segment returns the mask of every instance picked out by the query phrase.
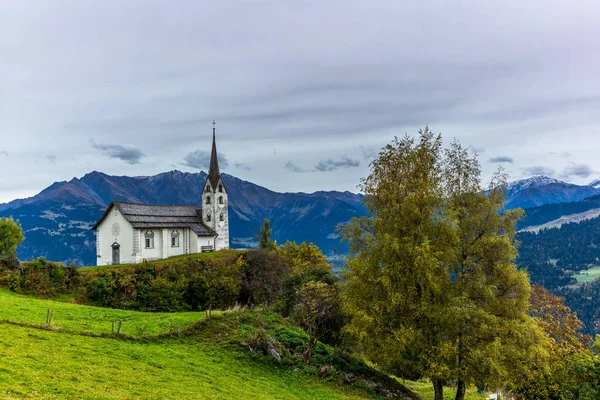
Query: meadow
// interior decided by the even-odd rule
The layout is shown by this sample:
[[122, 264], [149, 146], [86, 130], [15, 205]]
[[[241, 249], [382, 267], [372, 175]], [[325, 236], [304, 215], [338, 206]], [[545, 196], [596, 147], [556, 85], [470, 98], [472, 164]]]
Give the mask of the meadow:
[[[600, 278], [600, 266], [596, 266], [587, 270], [583, 270], [571, 276], [574, 278], [580, 283], [589, 283], [594, 281]], [[581, 273], [586, 273], [584, 274]]]
[[[94, 307], [19, 295], [0, 287], [0, 399], [61, 399], [65, 398], [96, 399], [369, 399], [378, 397], [364, 388], [323, 380], [306, 372], [253, 353], [236, 343], [239, 332], [249, 329], [248, 321], [263, 318], [252, 317], [242, 324], [231, 318], [204, 320], [203, 330], [198, 330], [199, 321], [205, 318], [205, 312], [161, 313], [149, 313]], [[406, 382], [407, 386], [427, 399], [431, 398], [431, 384], [423, 382]], [[123, 320], [122, 335], [111, 334], [112, 320]], [[54, 314], [51, 327], [44, 327], [48, 308]], [[467, 398], [472, 400], [486, 398], [472, 391]], [[453, 398], [453, 394], [449, 389], [447, 399]]]

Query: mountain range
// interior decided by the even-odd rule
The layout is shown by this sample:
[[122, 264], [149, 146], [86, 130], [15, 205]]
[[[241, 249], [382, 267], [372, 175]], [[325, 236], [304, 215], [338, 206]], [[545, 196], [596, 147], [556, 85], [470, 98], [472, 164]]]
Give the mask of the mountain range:
[[[189, 173], [171, 171], [153, 176], [113, 176], [98, 172], [92, 172], [80, 178], [54, 183], [35, 196], [0, 205], [0, 217], [12, 217], [22, 224], [26, 239], [19, 249], [19, 257], [25, 260], [40, 256], [67, 263], [75, 262], [79, 265], [91, 265], [95, 263], [95, 237], [91, 228], [111, 201], [157, 204], [198, 204], [207, 173]], [[348, 192], [322, 191], [311, 193], [279, 193], [227, 174], [222, 174], [230, 202], [230, 234], [232, 247], [250, 247], [256, 244], [255, 238], [264, 219], [270, 218], [274, 239], [281, 243], [287, 240], [315, 242], [327, 255], [346, 252], [346, 247], [341, 243], [336, 227], [356, 216], [368, 215], [362, 203], [362, 195]], [[584, 212], [600, 206], [600, 196], [595, 201], [593, 196], [600, 195], [599, 184], [576, 185], [545, 177], [534, 177], [509, 184], [506, 208], [527, 207], [527, 218], [520, 223], [520, 228], [547, 223], [564, 215]]]
[[[80, 265], [93, 265], [95, 261], [95, 236], [91, 228], [100, 217], [107, 206], [113, 201], [154, 204], [194, 204], [198, 206], [206, 176], [205, 172], [191, 173], [173, 171], [153, 176], [129, 177], [125, 176], [112, 176], [98, 172], [92, 172], [79, 179], [54, 183], [35, 196], [0, 205], [0, 217], [12, 217], [21, 223], [26, 239], [19, 249], [19, 257], [24, 260], [40, 256], [67, 263], [74, 262]], [[368, 214], [362, 204], [362, 196], [348, 192], [322, 191], [310, 194], [302, 193], [278, 193], [227, 174], [221, 174], [229, 195], [231, 247], [254, 247], [256, 237], [265, 218], [270, 218], [273, 231], [273, 238], [279, 242], [290, 240], [299, 242], [312, 241], [329, 254], [346, 251], [336, 230], [338, 224], [348, 221], [353, 217]]]

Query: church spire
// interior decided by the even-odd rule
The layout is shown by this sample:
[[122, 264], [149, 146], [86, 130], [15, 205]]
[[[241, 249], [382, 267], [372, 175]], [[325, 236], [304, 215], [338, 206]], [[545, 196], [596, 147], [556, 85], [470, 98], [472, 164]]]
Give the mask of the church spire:
[[216, 190], [218, 182], [220, 178], [220, 170], [219, 170], [217, 153], [216, 144], [216, 123], [213, 119], [213, 136], [211, 156], [209, 170], [208, 175], [208, 179], [213, 189]]

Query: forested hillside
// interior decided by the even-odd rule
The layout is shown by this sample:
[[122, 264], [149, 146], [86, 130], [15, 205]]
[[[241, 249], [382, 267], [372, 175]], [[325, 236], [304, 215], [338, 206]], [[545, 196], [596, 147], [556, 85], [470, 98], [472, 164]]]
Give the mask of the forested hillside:
[[600, 217], [576, 223], [571, 223], [563, 225], [559, 228], [541, 230], [537, 233], [529, 232], [520, 232], [516, 238], [520, 241], [518, 263], [519, 267], [528, 269], [532, 282], [538, 283], [564, 297], [567, 305], [577, 312], [584, 325], [585, 331], [590, 334], [596, 334], [597, 321], [600, 316], [600, 306], [598, 302], [600, 290], [600, 281], [574, 287], [577, 282], [572, 276], [580, 271], [600, 264]]

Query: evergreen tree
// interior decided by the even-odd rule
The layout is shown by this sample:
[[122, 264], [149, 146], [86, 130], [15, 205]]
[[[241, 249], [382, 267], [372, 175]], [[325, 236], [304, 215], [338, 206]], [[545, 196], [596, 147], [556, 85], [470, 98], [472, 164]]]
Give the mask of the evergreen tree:
[[271, 239], [272, 230], [270, 224], [270, 219], [265, 219], [260, 229], [259, 238], [259, 249], [273, 250], [276, 246], [276, 242]]

